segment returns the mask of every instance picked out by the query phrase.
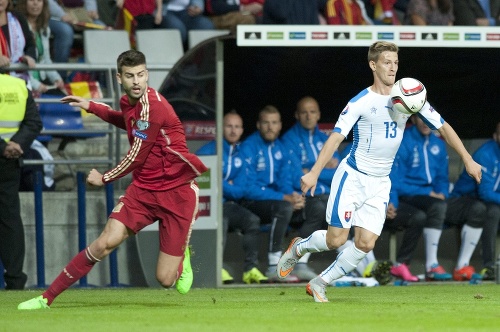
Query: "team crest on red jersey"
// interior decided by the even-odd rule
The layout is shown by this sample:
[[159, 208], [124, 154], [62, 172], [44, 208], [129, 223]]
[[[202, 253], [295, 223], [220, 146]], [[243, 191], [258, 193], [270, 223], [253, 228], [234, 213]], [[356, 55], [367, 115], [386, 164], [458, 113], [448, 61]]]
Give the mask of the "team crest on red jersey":
[[348, 222], [349, 222], [352, 216], [352, 211], [345, 211], [344, 216], [345, 221]]

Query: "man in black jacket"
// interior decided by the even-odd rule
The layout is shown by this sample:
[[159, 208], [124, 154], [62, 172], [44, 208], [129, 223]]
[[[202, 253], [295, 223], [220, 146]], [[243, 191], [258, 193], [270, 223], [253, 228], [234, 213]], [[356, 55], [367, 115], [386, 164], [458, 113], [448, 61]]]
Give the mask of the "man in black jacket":
[[27, 277], [23, 270], [25, 247], [24, 230], [20, 214], [19, 186], [21, 175], [21, 164], [24, 151], [28, 151], [32, 142], [39, 134], [42, 128], [42, 123], [34, 100], [24, 80], [4, 74], [0, 74], [0, 134], [0, 250], [0, 259], [5, 268], [4, 278], [7, 289], [24, 289]]

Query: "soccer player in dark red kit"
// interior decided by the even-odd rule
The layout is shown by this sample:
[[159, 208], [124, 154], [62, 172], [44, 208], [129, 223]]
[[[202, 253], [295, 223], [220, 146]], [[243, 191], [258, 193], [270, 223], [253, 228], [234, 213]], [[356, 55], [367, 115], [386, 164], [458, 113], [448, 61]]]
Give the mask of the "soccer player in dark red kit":
[[65, 96], [60, 101], [83, 109], [118, 127], [126, 130], [131, 147], [128, 153], [116, 167], [102, 174], [95, 169], [91, 170], [87, 178], [88, 183], [95, 186], [100, 186], [120, 178], [132, 172], [132, 182], [113, 210], [101, 235], [86, 248], [74, 257], [42, 295], [19, 304], [18, 309], [40, 309], [49, 308], [55, 298], [79, 279], [88, 274], [94, 265], [108, 255], [126, 239], [157, 220], [159, 224], [160, 244], [156, 275], [157, 280], [166, 288], [176, 286], [177, 291], [182, 294], [187, 293], [191, 287], [193, 279], [188, 245], [192, 226], [198, 214], [198, 187], [194, 179], [208, 169], [198, 157], [188, 151], [183, 127], [172, 107], [159, 93], [147, 85], [148, 73], [144, 54], [133, 49], [120, 54], [117, 60], [117, 80], [126, 93], [120, 100], [121, 111], [115, 111], [106, 104], [89, 101], [77, 96]]

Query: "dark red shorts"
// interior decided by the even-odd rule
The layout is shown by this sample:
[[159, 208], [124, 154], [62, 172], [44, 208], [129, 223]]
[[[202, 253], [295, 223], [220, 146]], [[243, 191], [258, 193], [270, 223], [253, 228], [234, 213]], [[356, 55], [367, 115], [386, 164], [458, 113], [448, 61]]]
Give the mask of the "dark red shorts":
[[182, 256], [190, 238], [192, 227], [198, 215], [198, 203], [199, 189], [194, 180], [189, 183], [166, 191], [152, 191], [139, 188], [132, 184], [127, 189], [124, 195], [120, 197], [119, 202], [113, 210], [109, 217], [117, 220], [121, 222], [135, 233], [158, 220], [160, 247], [160, 251], [173, 256]]

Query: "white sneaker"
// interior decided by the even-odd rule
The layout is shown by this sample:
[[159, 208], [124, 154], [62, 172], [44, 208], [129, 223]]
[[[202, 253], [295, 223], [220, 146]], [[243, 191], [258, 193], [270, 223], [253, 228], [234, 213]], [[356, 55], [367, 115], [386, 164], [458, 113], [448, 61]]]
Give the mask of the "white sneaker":
[[285, 252], [281, 257], [277, 265], [277, 275], [279, 279], [284, 279], [290, 275], [294, 268], [300, 258], [296, 251], [297, 243], [303, 239], [299, 237], [294, 237], [296, 238], [292, 239], [287, 250]]
[[322, 280], [320, 276], [317, 276], [317, 277], [313, 279], [307, 284], [306, 289], [307, 294], [313, 297], [315, 302], [329, 302], [328, 298], [326, 296], [326, 286], [327, 286], [326, 282]]
[[278, 278], [279, 274], [278, 275], [276, 266], [269, 266], [265, 274], [268, 279], [269, 284], [270, 283], [298, 283], [300, 282], [298, 277], [294, 275], [290, 274], [287, 277], [283, 278]]

